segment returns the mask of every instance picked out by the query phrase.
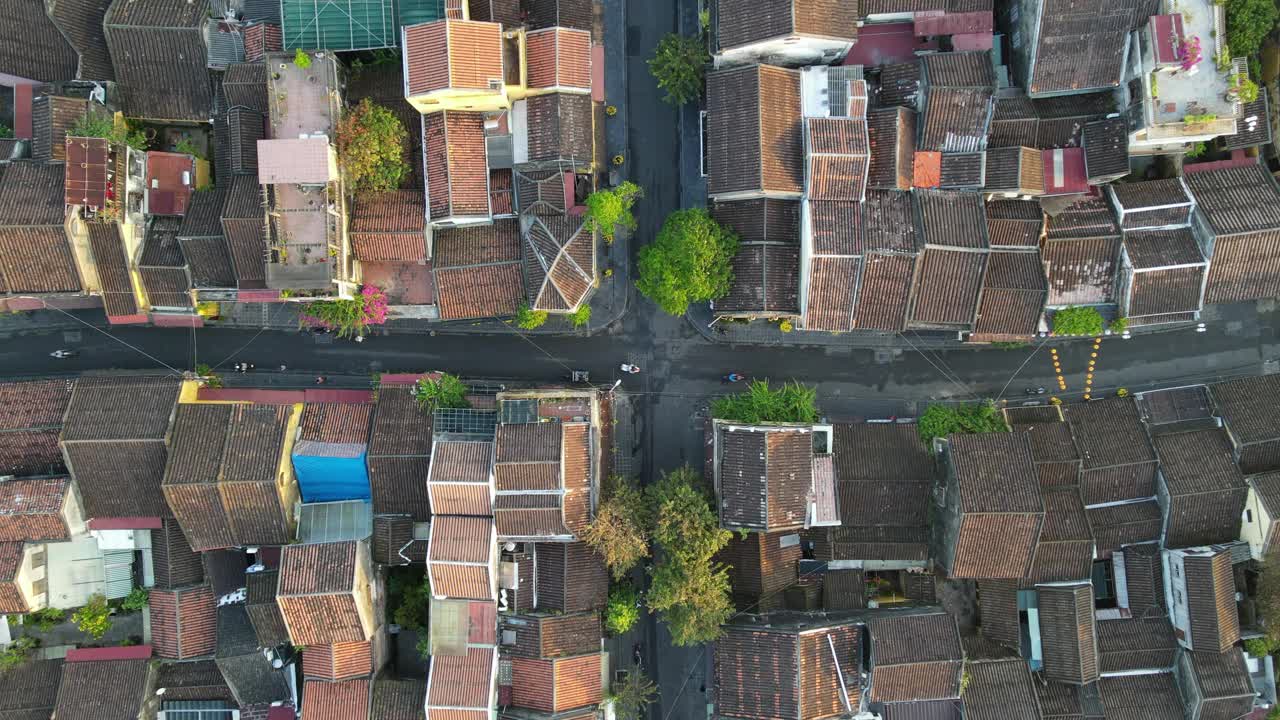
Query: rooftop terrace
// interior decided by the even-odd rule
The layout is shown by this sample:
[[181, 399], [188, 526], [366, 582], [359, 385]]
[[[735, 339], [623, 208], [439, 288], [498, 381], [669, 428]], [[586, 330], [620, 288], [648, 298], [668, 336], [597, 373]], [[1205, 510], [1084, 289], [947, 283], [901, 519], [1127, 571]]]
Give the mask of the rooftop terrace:
[[337, 64], [331, 53], [311, 53], [312, 62], [305, 70], [294, 63], [292, 54], [271, 54], [266, 60], [268, 67], [268, 99], [272, 138], [293, 139], [305, 135], [333, 135], [340, 108], [341, 99], [338, 91]]

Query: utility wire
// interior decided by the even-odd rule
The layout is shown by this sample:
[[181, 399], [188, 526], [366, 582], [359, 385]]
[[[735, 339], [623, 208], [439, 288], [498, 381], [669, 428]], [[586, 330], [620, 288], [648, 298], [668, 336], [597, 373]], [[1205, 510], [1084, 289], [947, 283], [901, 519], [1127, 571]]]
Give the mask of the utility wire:
[[46, 309], [50, 309], [63, 314], [81, 324], [94, 330], [148, 358], [160, 365], [166, 368], [179, 377], [183, 376], [183, 372], [175, 368], [152, 355], [98, 327], [87, 322], [61, 309], [50, 305], [42, 299], [29, 296], [23, 296], [23, 299], [33, 299], [40, 300], [44, 305]]
[[1036, 346], [1019, 367], [1016, 369], [1002, 388], [996, 399], [997, 401], [1001, 399], [1009, 386], [1022, 370], [1039, 351], [1047, 344], [1049, 337], [1047, 334], [1040, 344]]
[[978, 399], [976, 395], [964, 385], [944, 371], [926, 354], [922, 351], [903, 333], [898, 333], [917, 352], [946, 379], [957, 386], [966, 395]]

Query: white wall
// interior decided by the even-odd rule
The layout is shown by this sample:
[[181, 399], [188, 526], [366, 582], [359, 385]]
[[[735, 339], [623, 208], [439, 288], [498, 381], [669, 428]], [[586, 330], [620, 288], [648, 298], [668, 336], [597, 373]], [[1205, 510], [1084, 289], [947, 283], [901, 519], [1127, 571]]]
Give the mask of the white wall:
[[1240, 539], [1248, 543], [1250, 547], [1251, 555], [1254, 560], [1261, 560], [1266, 550], [1265, 543], [1271, 531], [1273, 521], [1262, 504], [1259, 497], [1251, 485], [1248, 491], [1246, 507], [1241, 519], [1241, 530]]

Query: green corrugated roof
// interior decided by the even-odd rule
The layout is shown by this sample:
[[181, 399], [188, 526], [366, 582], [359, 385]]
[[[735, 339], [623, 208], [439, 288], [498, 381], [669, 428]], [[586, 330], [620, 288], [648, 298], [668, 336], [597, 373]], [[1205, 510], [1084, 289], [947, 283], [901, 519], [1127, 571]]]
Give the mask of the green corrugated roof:
[[403, 26], [435, 21], [444, 17], [443, 0], [398, 0], [398, 14], [399, 24]]
[[[289, 50], [300, 48], [308, 50], [317, 49], [336, 51], [368, 49], [399, 46], [399, 29], [396, 19], [394, 0], [281, 0], [284, 49]], [[408, 0], [412, 5], [416, 0]]]
[[287, 51], [302, 48], [306, 50], [321, 49], [339, 51], [394, 47], [399, 46], [399, 26], [435, 21], [444, 17], [444, 0], [281, 0], [284, 47]]

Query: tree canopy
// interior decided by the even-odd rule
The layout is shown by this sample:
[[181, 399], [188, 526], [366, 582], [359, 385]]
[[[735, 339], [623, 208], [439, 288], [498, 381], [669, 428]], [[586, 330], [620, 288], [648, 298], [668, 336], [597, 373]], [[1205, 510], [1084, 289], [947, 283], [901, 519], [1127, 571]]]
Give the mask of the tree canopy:
[[586, 211], [584, 217], [584, 223], [588, 230], [599, 232], [608, 244], [613, 242], [616, 232], [616, 228], [620, 226], [629, 231], [635, 230], [637, 224], [631, 211], [637, 199], [644, 197], [642, 189], [633, 182], [625, 181], [614, 188], [598, 190], [590, 194], [585, 201]]
[[664, 550], [650, 572], [652, 580], [648, 595], [648, 606], [668, 626], [674, 645], [685, 646], [709, 642], [721, 636], [721, 625], [733, 615], [727, 566], [714, 560], [716, 554], [728, 544], [732, 533], [721, 528], [709, 497], [700, 488], [702, 476], [686, 466], [666, 475], [649, 490], [650, 504], [655, 517], [654, 538]]
[[365, 97], [357, 106], [348, 110], [338, 124], [336, 139], [338, 158], [346, 175], [349, 191], [386, 191], [395, 189], [409, 172], [409, 167], [404, 160], [404, 143], [407, 133], [401, 121], [387, 108], [373, 103]]
[[794, 381], [774, 387], [766, 380], [753, 380], [743, 392], [718, 397], [712, 403], [712, 414], [714, 418], [749, 424], [760, 424], [772, 422], [786, 422], [809, 423], [817, 421], [819, 414], [816, 405], [816, 389]]
[[678, 106], [696, 100], [703, 94], [705, 69], [708, 58], [703, 38], [683, 36], [672, 33], [665, 36], [659, 41], [653, 57], [647, 61], [650, 71], [657, 81], [658, 87], [665, 91], [664, 102]]
[[1227, 44], [1231, 57], [1247, 57], [1256, 54], [1261, 47], [1263, 41], [1275, 26], [1280, 13], [1273, 0], [1226, 0], [1225, 4]]
[[971, 434], [991, 432], [1003, 432], [1008, 430], [1005, 420], [993, 402], [987, 401], [982, 403], [954, 405], [930, 405], [918, 420], [917, 429], [920, 437], [932, 453], [934, 438], [957, 434]]
[[1103, 317], [1095, 308], [1086, 306], [1073, 306], [1056, 311], [1053, 316], [1053, 332], [1057, 335], [1090, 336], [1100, 335], [1103, 331], [1105, 326]]
[[615, 579], [622, 579], [634, 567], [650, 556], [649, 541], [651, 530], [651, 516], [644, 497], [633, 481], [615, 475], [606, 485], [604, 496], [598, 507], [593, 521], [582, 534], [582, 539], [602, 556]]
[[458, 377], [447, 373], [442, 373], [439, 378], [427, 377], [420, 378], [416, 383], [413, 389], [413, 394], [422, 410], [427, 413], [433, 413], [436, 409], [457, 408], [470, 408], [470, 403], [466, 398], [468, 388]]
[[728, 292], [733, 279], [731, 262], [738, 249], [738, 238], [735, 233], [721, 226], [703, 208], [677, 210], [668, 216], [654, 241], [640, 250], [637, 288], [669, 315], [683, 315], [691, 302], [715, 300]]

